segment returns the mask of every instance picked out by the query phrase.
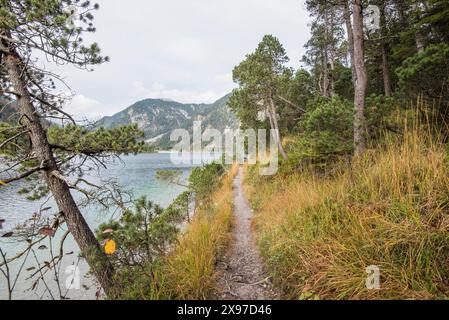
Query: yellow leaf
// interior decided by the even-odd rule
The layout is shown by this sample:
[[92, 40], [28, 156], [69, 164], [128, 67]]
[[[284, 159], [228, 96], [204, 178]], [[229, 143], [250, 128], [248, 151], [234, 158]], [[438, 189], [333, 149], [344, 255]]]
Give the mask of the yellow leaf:
[[4, 181], [0, 180], [0, 185], [6, 185], [6, 183]]
[[114, 240], [107, 240], [104, 247], [105, 252], [107, 255], [111, 255], [115, 253], [116, 249], [116, 244]]

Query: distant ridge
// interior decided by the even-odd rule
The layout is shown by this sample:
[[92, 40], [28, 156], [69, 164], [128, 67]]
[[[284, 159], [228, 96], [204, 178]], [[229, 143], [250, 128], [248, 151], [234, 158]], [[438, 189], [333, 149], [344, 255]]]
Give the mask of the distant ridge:
[[158, 147], [163, 148], [171, 147], [170, 134], [174, 129], [185, 129], [191, 132], [193, 127], [193, 122], [202, 120], [203, 130], [207, 128], [213, 128], [222, 131], [227, 128], [238, 128], [239, 122], [236, 116], [231, 112], [227, 106], [230, 95], [230, 93], [211, 104], [186, 104], [164, 99], [147, 99], [139, 101], [124, 110], [113, 115], [101, 119], [94, 125], [97, 127], [103, 127], [108, 129], [124, 125], [137, 124], [139, 128], [145, 133], [145, 141]]

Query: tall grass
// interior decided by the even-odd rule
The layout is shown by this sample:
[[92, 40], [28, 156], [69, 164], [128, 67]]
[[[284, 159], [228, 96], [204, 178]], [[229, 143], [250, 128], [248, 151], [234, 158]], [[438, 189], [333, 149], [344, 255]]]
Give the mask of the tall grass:
[[163, 267], [158, 271], [159, 285], [159, 298], [182, 299], [188, 299], [197, 300], [210, 298], [215, 286], [215, 266], [217, 258], [222, 254], [228, 243], [233, 217], [233, 180], [238, 170], [238, 165], [234, 165], [222, 180], [220, 188], [213, 194], [210, 202], [207, 206], [198, 209], [194, 218], [187, 231], [181, 237], [177, 246], [169, 256]]
[[[262, 254], [277, 284], [284, 290], [286, 298], [297, 299], [311, 298], [330, 299], [424, 299], [449, 297], [449, 177], [448, 154], [444, 145], [422, 126], [405, 124], [404, 133], [398, 136], [386, 134], [383, 143], [362, 158], [329, 177], [318, 176], [306, 170], [300, 174], [283, 175], [270, 180], [258, 176], [254, 166], [246, 171], [246, 191], [256, 211], [255, 225]], [[381, 290], [368, 290], [366, 286], [366, 268], [373, 265], [379, 266], [381, 275]]]

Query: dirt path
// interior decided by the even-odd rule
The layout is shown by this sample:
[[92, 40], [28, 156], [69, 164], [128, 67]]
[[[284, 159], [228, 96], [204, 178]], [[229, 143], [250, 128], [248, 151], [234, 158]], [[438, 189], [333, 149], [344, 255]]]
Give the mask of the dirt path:
[[273, 287], [269, 278], [264, 269], [263, 263], [260, 257], [259, 252], [254, 240], [251, 227], [252, 211], [246, 198], [243, 192], [243, 170], [241, 167], [234, 181], [234, 205], [235, 225], [233, 231], [233, 240], [228, 251], [223, 258], [218, 264], [219, 278], [216, 295], [218, 299], [229, 300], [273, 300], [279, 298], [279, 294]]

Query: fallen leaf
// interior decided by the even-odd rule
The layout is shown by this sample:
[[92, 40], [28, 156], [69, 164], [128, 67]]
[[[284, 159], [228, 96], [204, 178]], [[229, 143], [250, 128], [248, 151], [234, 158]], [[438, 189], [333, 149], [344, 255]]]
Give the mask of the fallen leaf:
[[49, 227], [44, 227], [39, 230], [39, 234], [48, 236], [52, 237], [54, 236], [56, 231], [53, 229]]
[[31, 268], [27, 268], [26, 271], [31, 271], [36, 269], [36, 267], [29, 267]]
[[46, 207], [42, 209], [39, 211], [43, 212], [47, 211], [53, 208], [51, 207]]
[[3, 233], [2, 238], [7, 238], [12, 237], [14, 233], [12, 232], [8, 232], [4, 234]]
[[42, 245], [38, 247], [38, 250], [45, 250], [49, 248], [45, 245]]
[[66, 255], [71, 255], [75, 253], [73, 251], [71, 252], [66, 253]]
[[115, 253], [116, 249], [116, 244], [114, 240], [107, 240], [104, 247], [105, 252], [107, 255], [111, 255]]

